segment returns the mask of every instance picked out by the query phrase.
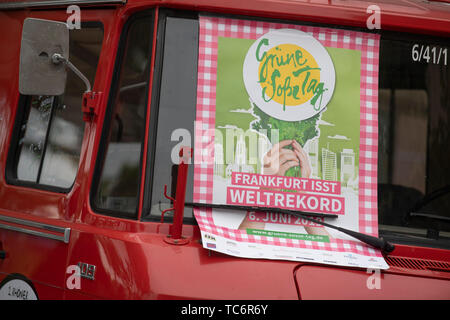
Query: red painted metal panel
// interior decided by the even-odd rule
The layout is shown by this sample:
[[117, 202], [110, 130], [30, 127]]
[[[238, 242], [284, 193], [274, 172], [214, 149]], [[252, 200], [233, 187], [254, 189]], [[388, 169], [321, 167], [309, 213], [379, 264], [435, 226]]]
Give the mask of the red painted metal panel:
[[[295, 271], [295, 277], [299, 290], [300, 299], [349, 299], [353, 300], [386, 299], [450, 299], [450, 272], [443, 270], [419, 270], [412, 267], [408, 268], [401, 268], [392, 265], [388, 270], [381, 271], [377, 290], [374, 270], [367, 272], [367, 270], [321, 266], [302, 265]], [[420, 247], [397, 245], [394, 254], [389, 256], [395, 259], [428, 259], [428, 264], [433, 265], [437, 262], [450, 263], [450, 257], [448, 250]]]
[[166, 244], [164, 234], [159, 235], [146, 232], [137, 232], [133, 233], [112, 231], [102, 234], [94, 232], [90, 228], [85, 231], [75, 232], [73, 236], [74, 241], [70, 254], [69, 264], [74, 264], [82, 260], [96, 265], [95, 280], [81, 279], [81, 290], [74, 290], [80, 294], [110, 299], [298, 299], [297, 293], [292, 276], [296, 263], [290, 262], [237, 259], [204, 250], [197, 241], [181, 246]]
[[430, 299], [434, 300], [441, 299], [450, 299], [450, 281], [447, 279], [441, 279], [413, 276], [406, 274], [395, 274], [383, 271], [380, 275], [380, 280], [378, 285], [370, 277], [374, 277], [376, 273], [368, 273], [363, 270], [355, 270], [322, 266], [302, 266], [296, 272], [295, 277], [299, 287], [300, 294], [300, 298], [306, 300], [314, 299], [337, 300], [352, 300], [385, 299], [383, 300]]
[[[378, 0], [369, 2], [357, 0], [299, 0], [295, 1], [289, 0], [249, 0], [245, 1], [235, 0], [220, 1], [200, 0], [163, 0], [165, 1], [154, 1], [162, 6], [192, 10], [251, 16], [314, 22], [343, 26], [351, 26], [367, 29], [367, 19], [372, 14], [367, 12], [367, 8], [371, 5], [377, 5], [381, 11], [381, 29], [407, 32], [448, 36], [450, 32], [450, 7], [446, 4], [416, 0]], [[129, 0], [127, 5], [130, 9], [149, 4], [149, 0]]]

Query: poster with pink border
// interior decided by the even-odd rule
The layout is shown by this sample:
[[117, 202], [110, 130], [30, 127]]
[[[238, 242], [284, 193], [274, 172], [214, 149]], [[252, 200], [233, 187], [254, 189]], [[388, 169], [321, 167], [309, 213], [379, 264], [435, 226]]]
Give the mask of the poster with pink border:
[[[378, 237], [377, 180], [378, 115], [378, 72], [379, 36], [375, 34], [322, 27], [203, 16], [200, 20], [194, 159], [194, 202], [253, 207], [249, 210], [195, 208], [194, 213], [200, 227], [204, 247], [237, 257], [302, 261], [354, 267], [388, 269], [380, 251], [338, 231], [321, 225], [320, 221]], [[310, 221], [286, 213], [257, 210], [258, 207], [327, 214]]]

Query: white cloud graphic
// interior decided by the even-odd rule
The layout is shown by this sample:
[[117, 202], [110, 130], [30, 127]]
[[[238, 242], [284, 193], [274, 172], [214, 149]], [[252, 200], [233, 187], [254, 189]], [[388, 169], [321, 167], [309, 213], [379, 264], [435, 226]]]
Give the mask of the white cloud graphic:
[[328, 136], [329, 139], [343, 140], [350, 141], [351, 139], [345, 136], [341, 135], [336, 135], [332, 136]]
[[325, 121], [321, 119], [317, 122], [319, 125], [331, 126], [335, 126], [336, 125]]
[[224, 126], [219, 126], [216, 128], [221, 129], [239, 129], [237, 126], [233, 125], [226, 125]]
[[243, 113], [247, 113], [251, 114], [251, 109], [233, 109], [235, 110], [231, 110], [228, 112]]

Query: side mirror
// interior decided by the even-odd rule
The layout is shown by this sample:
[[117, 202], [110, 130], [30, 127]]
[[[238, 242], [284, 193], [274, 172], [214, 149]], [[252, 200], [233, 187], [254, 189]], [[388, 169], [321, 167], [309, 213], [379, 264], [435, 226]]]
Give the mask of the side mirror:
[[22, 36], [20, 54], [19, 83], [19, 93], [26, 95], [59, 95], [64, 94], [67, 74], [65, 63], [54, 59], [54, 55], [57, 54], [68, 62], [69, 58], [69, 30], [65, 23], [53, 21], [31, 18], [27, 18], [24, 22]]

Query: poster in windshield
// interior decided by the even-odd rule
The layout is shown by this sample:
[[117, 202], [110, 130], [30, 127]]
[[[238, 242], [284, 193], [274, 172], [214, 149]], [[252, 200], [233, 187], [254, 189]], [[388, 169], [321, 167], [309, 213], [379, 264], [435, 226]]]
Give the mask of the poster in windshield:
[[[378, 234], [377, 211], [377, 157], [378, 135], [377, 129], [379, 36], [374, 34], [318, 27], [209, 17], [200, 17], [200, 27], [195, 154], [194, 202], [253, 207], [254, 210], [194, 209], [202, 234], [204, 247], [239, 257], [307, 261], [338, 265], [381, 268], [388, 268], [380, 252], [338, 231], [320, 225], [320, 221], [375, 236]], [[316, 217], [311, 221], [275, 210], [266, 211], [257, 207], [326, 214], [334, 217]]]

